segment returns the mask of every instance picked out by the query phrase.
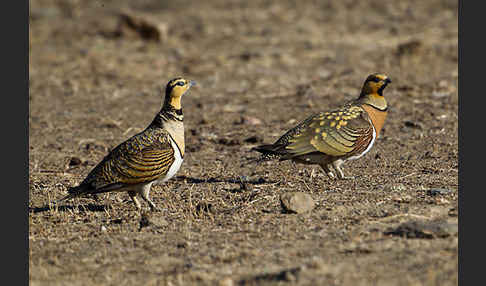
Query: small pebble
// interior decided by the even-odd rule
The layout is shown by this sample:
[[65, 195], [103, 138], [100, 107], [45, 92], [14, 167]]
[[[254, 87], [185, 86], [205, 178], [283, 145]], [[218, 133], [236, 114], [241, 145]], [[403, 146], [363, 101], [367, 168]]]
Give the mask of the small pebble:
[[281, 195], [280, 198], [282, 208], [288, 213], [304, 213], [312, 210], [315, 206], [315, 202], [309, 194], [301, 192], [288, 192]]

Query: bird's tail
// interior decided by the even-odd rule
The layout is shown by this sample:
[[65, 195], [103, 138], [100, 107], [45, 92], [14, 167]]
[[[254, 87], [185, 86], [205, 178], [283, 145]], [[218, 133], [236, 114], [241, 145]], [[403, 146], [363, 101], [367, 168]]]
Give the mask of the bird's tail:
[[276, 150], [277, 148], [272, 144], [265, 144], [267, 145], [263, 145], [257, 146], [252, 148], [251, 151], [256, 151], [262, 154], [259, 157], [251, 159], [246, 162], [246, 164], [255, 163], [260, 163], [266, 161], [274, 160], [280, 158], [282, 154], [281, 154]]
[[56, 204], [65, 200], [79, 196], [83, 194], [85, 189], [85, 186], [81, 186], [83, 185], [79, 186], [73, 187], [68, 188], [68, 195], [60, 199], [55, 202]]

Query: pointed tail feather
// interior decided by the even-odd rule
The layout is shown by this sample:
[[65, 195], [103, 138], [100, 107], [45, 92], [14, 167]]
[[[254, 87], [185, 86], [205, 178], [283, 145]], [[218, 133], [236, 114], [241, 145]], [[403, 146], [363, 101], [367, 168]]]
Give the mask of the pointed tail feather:
[[55, 203], [58, 203], [68, 199], [73, 198], [79, 196], [83, 194], [86, 187], [84, 186], [78, 186], [74, 187], [70, 187], [67, 191], [68, 191], [68, 195], [56, 201]]
[[246, 162], [246, 164], [255, 163], [261, 163], [261, 162], [273, 160], [278, 159], [283, 155], [280, 151], [279, 153], [280, 146], [276, 146], [272, 144], [265, 144], [267, 145], [263, 145], [257, 146], [252, 148], [251, 151], [256, 151], [262, 154], [258, 158], [254, 158]]
[[116, 190], [121, 188], [124, 186], [120, 183], [113, 183], [99, 188], [95, 188], [88, 184], [84, 184], [79, 186], [74, 187], [70, 187], [68, 190], [68, 195], [57, 201], [55, 202], [57, 203], [68, 199], [85, 195], [91, 195], [94, 199], [98, 200], [98, 194], [104, 193]]

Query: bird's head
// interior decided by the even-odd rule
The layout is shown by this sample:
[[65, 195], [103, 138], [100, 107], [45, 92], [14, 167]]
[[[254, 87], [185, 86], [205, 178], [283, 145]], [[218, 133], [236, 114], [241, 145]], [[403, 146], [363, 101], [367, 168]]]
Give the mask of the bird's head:
[[166, 91], [165, 102], [164, 104], [169, 105], [176, 110], [181, 109], [181, 98], [190, 88], [196, 84], [196, 82], [192, 80], [187, 80], [183, 78], [179, 77], [173, 79], [169, 81], [166, 87]]
[[384, 110], [387, 108], [387, 103], [383, 96], [383, 91], [386, 87], [392, 81], [385, 74], [379, 74], [375, 73], [377, 74], [372, 74], [368, 76], [363, 85], [359, 99], [366, 103], [371, 105], [379, 109]]

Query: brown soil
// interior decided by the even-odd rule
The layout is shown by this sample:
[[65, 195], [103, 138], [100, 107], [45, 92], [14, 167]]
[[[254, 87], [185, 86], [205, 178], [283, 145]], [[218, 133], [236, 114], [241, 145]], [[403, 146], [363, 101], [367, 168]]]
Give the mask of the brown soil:
[[[458, 26], [457, 1], [422, 0], [400, 1], [181, 1], [67, 1], [47, 0], [30, 2], [29, 125], [29, 274], [31, 285], [445, 285], [458, 285], [458, 238], [457, 234], [458, 198]], [[149, 215], [139, 214], [125, 193], [107, 194], [98, 201], [88, 198], [72, 199], [50, 209], [49, 203], [64, 196], [67, 188], [80, 182], [111, 148], [146, 127], [161, 106], [163, 88], [169, 79], [181, 75], [199, 82], [183, 100], [186, 131], [186, 158], [175, 179], [152, 188], [151, 197], [163, 211]], [[274, 141], [284, 132], [309, 115], [355, 98], [367, 74], [375, 72], [387, 73], [394, 82], [384, 91], [391, 110], [383, 131], [372, 150], [362, 159], [345, 164], [345, 174], [357, 176], [355, 180], [334, 181], [327, 178], [318, 166], [297, 165], [289, 162], [256, 164], [244, 163], [255, 156], [250, 147]], [[310, 213], [283, 214], [279, 198], [282, 193], [300, 191], [310, 194], [317, 205]], [[119, 29], [121, 11], [130, 17], [145, 19], [152, 32], [140, 36], [126, 25]]]

